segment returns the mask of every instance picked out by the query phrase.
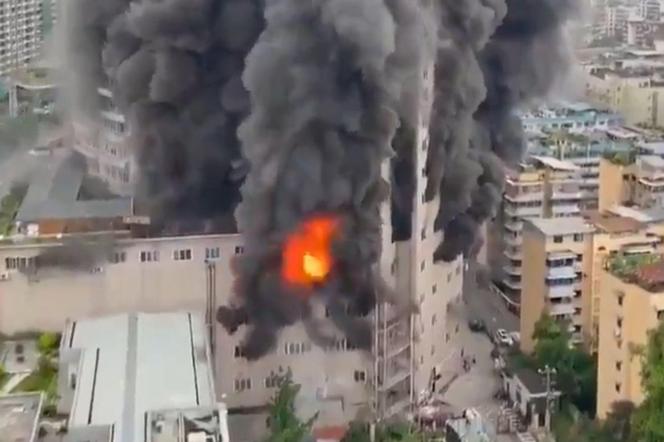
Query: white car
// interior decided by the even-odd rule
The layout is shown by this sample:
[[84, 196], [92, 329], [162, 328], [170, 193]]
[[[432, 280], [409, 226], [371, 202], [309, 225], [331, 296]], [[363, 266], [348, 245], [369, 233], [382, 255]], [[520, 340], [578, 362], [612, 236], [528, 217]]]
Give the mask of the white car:
[[505, 329], [498, 329], [495, 334], [494, 337], [495, 342], [500, 345], [509, 346], [513, 346], [514, 342], [512, 338]]

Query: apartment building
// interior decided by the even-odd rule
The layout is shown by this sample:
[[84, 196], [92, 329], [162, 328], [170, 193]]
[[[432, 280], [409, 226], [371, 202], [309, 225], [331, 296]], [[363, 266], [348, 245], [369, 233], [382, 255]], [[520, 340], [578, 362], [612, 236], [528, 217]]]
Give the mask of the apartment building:
[[553, 218], [545, 219], [531, 219], [524, 222], [521, 310], [520, 320], [521, 348], [524, 352], [533, 352], [535, 343], [532, 337], [536, 323], [544, 312], [558, 320], [568, 322], [573, 341], [577, 343], [583, 343], [585, 331], [583, 325], [584, 314], [583, 310], [584, 304], [583, 295], [589, 282], [585, 276], [589, 253], [591, 252], [593, 227], [582, 217], [574, 217], [563, 220]]
[[125, 116], [119, 111], [114, 103], [111, 91], [106, 88], [98, 88], [100, 107], [99, 115], [90, 119], [81, 117], [73, 122], [74, 140], [74, 149], [85, 156], [87, 164], [87, 173], [100, 179], [108, 185], [110, 190], [119, 195], [127, 196], [133, 193], [135, 181], [136, 167], [130, 138], [131, 132]]
[[27, 67], [38, 56], [42, 40], [42, 0], [2, 0], [0, 4], [0, 76], [4, 76], [18, 69]]
[[641, 358], [633, 353], [634, 349], [647, 344], [648, 332], [656, 327], [664, 318], [664, 264], [661, 255], [648, 254], [636, 257], [617, 255], [607, 259], [601, 278], [602, 293], [600, 310], [598, 368], [597, 417], [605, 419], [616, 401], [630, 401], [637, 405], [644, 399], [644, 392], [641, 385]]
[[542, 218], [551, 218], [555, 219], [578, 216], [580, 212], [581, 188], [580, 168], [569, 162], [550, 157], [532, 156], [527, 162], [520, 164], [517, 170], [508, 171], [501, 212], [493, 226], [496, 235], [502, 238], [502, 244], [494, 244], [501, 250], [493, 250], [492, 255], [502, 254], [502, 268], [504, 277], [500, 285], [504, 293], [517, 301], [522, 294], [522, 261], [523, 224], [526, 220]]
[[[447, 312], [460, 300], [463, 275], [461, 256], [451, 263], [434, 263], [433, 254], [442, 237], [433, 230], [439, 202], [425, 200], [426, 179], [420, 171], [425, 170], [433, 67], [429, 66], [421, 72], [422, 111], [412, 135], [413, 175], [417, 177], [411, 218], [412, 238], [393, 242], [389, 204], [384, 205], [383, 253], [379, 265], [387, 284], [418, 307], [419, 314], [406, 315], [387, 305], [379, 305], [368, 320], [373, 321], [375, 341], [373, 353], [359, 351], [341, 333], [331, 348], [320, 348], [312, 343], [303, 325], [284, 329], [272, 354], [250, 364], [242, 355], [241, 344], [247, 330], [242, 327], [232, 336], [214, 320], [217, 308], [228, 303], [234, 293], [233, 261], [242, 251], [240, 235], [218, 230], [203, 223], [194, 230], [183, 226], [155, 233], [148, 218], [135, 213], [132, 199], [119, 198], [102, 203], [94, 200], [82, 210], [78, 180], [62, 179], [56, 162], [35, 180], [36, 190], [28, 189], [26, 200], [35, 202], [21, 208], [16, 233], [0, 242], [0, 332], [10, 334], [27, 330], [60, 330], [68, 320], [133, 312], [192, 311], [202, 313], [209, 331], [215, 369], [217, 394], [232, 409], [254, 409], [265, 405], [277, 388], [277, 376], [292, 370], [295, 381], [302, 385], [302, 396], [328, 410], [318, 418], [321, 424], [352, 420], [360, 413], [373, 412], [381, 418], [403, 413], [418, 399], [430, 392], [442, 369], [459, 324]], [[76, 150], [84, 156], [88, 171], [99, 159], [99, 172], [108, 178], [101, 157], [112, 163], [116, 157], [112, 149], [124, 145], [119, 138], [117, 144], [99, 145], [101, 130], [79, 124]], [[111, 109], [105, 121], [120, 133], [126, 133], [123, 119]], [[325, 305], [313, 304], [313, 314], [319, 321], [327, 321]], [[129, 151], [117, 151], [117, 157], [131, 156]], [[384, 164], [384, 173], [388, 176], [390, 163]], [[102, 88], [100, 95], [111, 98]]]
[[603, 158], [600, 163], [600, 192], [599, 207], [600, 211], [606, 211], [615, 206], [627, 205], [635, 205], [642, 208], [649, 208], [662, 207], [664, 203], [664, 160], [660, 156], [650, 155], [635, 156], [631, 155], [615, 155], [607, 158]]
[[591, 130], [599, 130], [604, 129], [622, 124], [622, 116], [596, 107], [586, 103], [570, 103], [558, 107], [542, 108], [525, 113], [522, 117], [522, 122], [525, 132], [557, 131], [562, 130], [572, 132], [585, 132]]
[[642, 125], [650, 127], [664, 127], [664, 84], [660, 71], [653, 68], [632, 68], [619, 66], [619, 67], [594, 66], [589, 68], [586, 77], [586, 98], [597, 105], [606, 107], [623, 115], [626, 123], [632, 125]]

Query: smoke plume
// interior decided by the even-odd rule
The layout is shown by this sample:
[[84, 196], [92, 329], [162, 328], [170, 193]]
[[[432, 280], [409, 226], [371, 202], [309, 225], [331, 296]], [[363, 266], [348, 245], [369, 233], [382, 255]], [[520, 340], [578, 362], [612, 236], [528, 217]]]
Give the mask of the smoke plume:
[[569, 66], [569, 54], [563, 38], [563, 27], [577, 9], [577, 0], [465, 0], [439, 2], [440, 22], [440, 44], [435, 71], [435, 95], [430, 133], [430, 147], [428, 155], [428, 186], [426, 195], [429, 200], [440, 194], [440, 207], [436, 227], [444, 232], [444, 241], [434, 255], [436, 259], [453, 260], [460, 253], [468, 254], [479, 246], [478, 230], [484, 221], [494, 216], [501, 197], [504, 179], [503, 164], [516, 162], [521, 158], [525, 145], [521, 122], [515, 112], [535, 99], [544, 97]]
[[326, 301], [334, 324], [346, 333], [353, 346], [367, 348], [372, 344], [370, 324], [358, 317], [338, 314], [345, 304], [362, 313], [368, 313], [384, 290], [376, 265], [381, 253], [381, 219], [379, 210], [388, 194], [388, 186], [382, 176], [382, 166], [392, 154], [391, 144], [401, 119], [413, 113], [416, 105], [403, 90], [405, 86], [418, 75], [424, 39], [423, 12], [418, 3], [410, 0], [282, 0], [266, 2], [266, 28], [248, 57], [243, 80], [251, 96], [251, 113], [240, 129], [243, 151], [252, 167], [242, 190], [242, 201], [237, 212], [238, 223], [245, 236], [245, 253], [240, 262], [243, 309], [252, 328], [246, 342], [247, 358], [259, 357], [275, 344], [275, 330], [310, 317], [309, 304], [290, 294], [279, 274], [280, 253], [284, 240], [304, 220], [318, 214], [331, 214], [341, 219], [342, 227], [333, 251], [337, 264], [334, 275], [317, 293]]
[[249, 111], [249, 99], [241, 80], [245, 58], [262, 28], [262, 13], [260, 0], [75, 0], [70, 5], [72, 35], [70, 52], [84, 100], [78, 100], [89, 109], [108, 106], [95, 91], [98, 86], [108, 84], [114, 95], [114, 101], [128, 117], [131, 129], [131, 144], [135, 145], [140, 173], [138, 192], [154, 217], [183, 216], [230, 217], [239, 199], [239, 185], [246, 171], [240, 152], [236, 128]]

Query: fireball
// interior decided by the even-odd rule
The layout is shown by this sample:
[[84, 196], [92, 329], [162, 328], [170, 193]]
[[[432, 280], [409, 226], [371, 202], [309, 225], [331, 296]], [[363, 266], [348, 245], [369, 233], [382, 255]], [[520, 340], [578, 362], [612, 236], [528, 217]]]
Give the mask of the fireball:
[[331, 249], [332, 242], [340, 224], [336, 218], [327, 216], [319, 216], [306, 221], [285, 240], [282, 256], [282, 275], [285, 281], [296, 286], [310, 287], [315, 284], [324, 282], [329, 275], [334, 265]]

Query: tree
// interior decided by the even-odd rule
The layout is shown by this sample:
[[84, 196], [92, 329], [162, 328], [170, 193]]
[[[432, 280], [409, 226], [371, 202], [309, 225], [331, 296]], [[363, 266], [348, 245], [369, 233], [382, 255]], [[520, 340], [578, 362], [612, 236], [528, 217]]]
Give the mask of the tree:
[[657, 329], [650, 333], [647, 345], [642, 356], [642, 387], [645, 393], [645, 399], [636, 410], [631, 421], [634, 441], [643, 442], [659, 442], [664, 441], [664, 420], [663, 416], [664, 404], [664, 321], [662, 321]]
[[269, 425], [271, 433], [266, 442], [301, 442], [309, 436], [314, 422], [317, 416], [315, 416], [305, 422], [300, 421], [295, 412], [295, 400], [300, 390], [300, 386], [293, 383], [290, 373], [283, 378], [279, 389], [273, 398], [270, 407]]
[[[411, 424], [403, 422], [398, 422], [387, 425], [377, 425], [375, 432], [376, 436], [376, 442], [425, 442], [429, 440], [425, 434], [419, 431]], [[344, 437], [343, 442], [370, 442], [369, 424], [359, 422], [355, 422], [350, 425], [349, 429]]]
[[596, 403], [596, 383], [597, 363], [593, 358], [582, 350], [570, 344], [569, 323], [557, 321], [544, 313], [535, 325], [533, 336], [535, 341], [534, 360], [536, 368], [543, 368], [547, 365], [556, 369], [556, 387], [571, 400], [578, 409], [592, 417], [595, 413]]
[[53, 353], [58, 348], [59, 342], [59, 338], [57, 334], [49, 332], [45, 332], [39, 336], [37, 345], [38, 349], [42, 355], [49, 355]]

